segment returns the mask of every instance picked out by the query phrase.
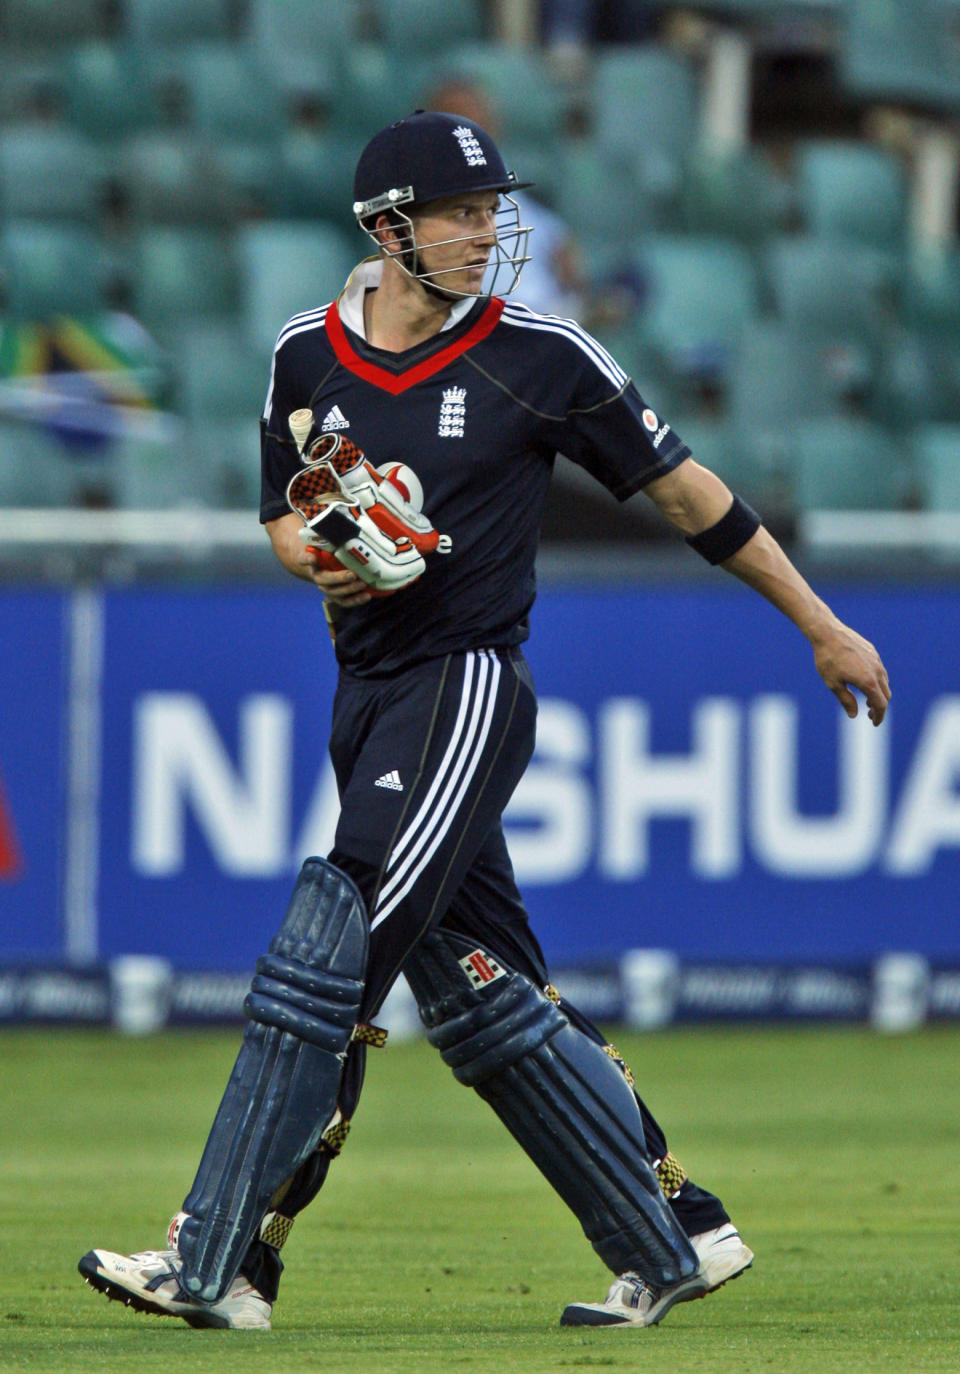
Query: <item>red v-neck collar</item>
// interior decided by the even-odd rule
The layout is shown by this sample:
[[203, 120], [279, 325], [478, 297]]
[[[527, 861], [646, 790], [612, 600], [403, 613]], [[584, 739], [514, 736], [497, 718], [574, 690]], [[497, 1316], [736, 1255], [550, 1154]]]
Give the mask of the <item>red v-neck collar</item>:
[[397, 395], [438, 372], [488, 335], [499, 321], [504, 305], [501, 298], [492, 298], [474, 325], [451, 343], [405, 370], [395, 373], [360, 356], [350, 343], [335, 302], [326, 311], [325, 327], [337, 358], [343, 366], [366, 381], [393, 395]]

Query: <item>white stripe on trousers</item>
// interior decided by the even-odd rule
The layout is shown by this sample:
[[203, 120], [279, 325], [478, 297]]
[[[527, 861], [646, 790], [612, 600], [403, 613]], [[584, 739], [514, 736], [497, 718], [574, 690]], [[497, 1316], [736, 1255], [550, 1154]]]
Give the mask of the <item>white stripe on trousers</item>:
[[[440, 766], [416, 815], [401, 836], [388, 859], [385, 882], [379, 894], [371, 926], [372, 931], [389, 915], [409, 892], [455, 823], [458, 811], [478, 766], [489, 734], [501, 673], [500, 660], [492, 652], [467, 653], [460, 703], [452, 734]], [[476, 670], [477, 684], [473, 692], [473, 677]]]

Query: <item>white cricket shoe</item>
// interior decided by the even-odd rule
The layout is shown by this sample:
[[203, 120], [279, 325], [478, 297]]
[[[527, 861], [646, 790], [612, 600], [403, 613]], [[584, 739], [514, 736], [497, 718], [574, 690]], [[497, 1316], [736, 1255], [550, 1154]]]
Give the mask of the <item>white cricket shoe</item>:
[[644, 1327], [657, 1324], [676, 1303], [702, 1298], [745, 1271], [752, 1264], [754, 1256], [731, 1222], [690, 1238], [690, 1242], [700, 1261], [700, 1268], [691, 1278], [660, 1290], [633, 1272], [626, 1272], [614, 1280], [603, 1303], [577, 1303], [568, 1305], [561, 1316], [561, 1325], [621, 1326]]
[[674, 1304], [703, 1297], [708, 1290], [705, 1278], [700, 1271], [688, 1278], [666, 1288], [657, 1288], [635, 1273], [628, 1271], [614, 1280], [603, 1303], [575, 1303], [567, 1306], [561, 1316], [561, 1325], [578, 1326], [623, 1326], [644, 1327], [658, 1324]]
[[236, 1278], [223, 1298], [215, 1304], [200, 1303], [180, 1290], [179, 1277], [182, 1261], [177, 1250], [146, 1251], [127, 1256], [94, 1248], [79, 1261], [78, 1269], [90, 1285], [111, 1299], [120, 1301], [137, 1311], [181, 1318], [194, 1327], [269, 1330], [272, 1306], [242, 1275]]
[[690, 1237], [690, 1242], [700, 1261], [700, 1272], [707, 1280], [707, 1292], [713, 1292], [727, 1282], [737, 1277], [753, 1264], [754, 1254], [745, 1244], [735, 1226], [729, 1222], [718, 1228]]

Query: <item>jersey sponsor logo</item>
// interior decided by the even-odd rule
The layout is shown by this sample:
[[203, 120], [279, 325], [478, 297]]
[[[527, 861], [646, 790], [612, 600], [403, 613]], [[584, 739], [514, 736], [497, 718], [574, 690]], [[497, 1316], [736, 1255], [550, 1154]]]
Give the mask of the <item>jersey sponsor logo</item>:
[[487, 166], [481, 145], [470, 127], [466, 126], [458, 126], [451, 131], [457, 140], [468, 166]]
[[667, 424], [663, 424], [659, 429], [654, 436], [652, 440], [652, 444], [655, 449], [658, 449], [660, 445], [669, 432], [671, 427]]
[[642, 420], [645, 427], [652, 433], [656, 432], [660, 423], [658, 417], [654, 411], [646, 407], [642, 413]]
[[327, 413], [322, 422], [321, 429], [324, 432], [343, 430], [350, 427], [350, 422], [343, 414], [338, 405], [334, 405]]
[[391, 790], [400, 791], [404, 790], [403, 784], [400, 778], [398, 771], [394, 769], [378, 778], [373, 785]]
[[505, 970], [489, 955], [481, 949], [477, 949], [458, 961], [459, 962], [471, 984], [478, 989], [506, 975]]
[[450, 387], [443, 390], [438, 427], [438, 437], [463, 437], [466, 413], [466, 389], [461, 387]]

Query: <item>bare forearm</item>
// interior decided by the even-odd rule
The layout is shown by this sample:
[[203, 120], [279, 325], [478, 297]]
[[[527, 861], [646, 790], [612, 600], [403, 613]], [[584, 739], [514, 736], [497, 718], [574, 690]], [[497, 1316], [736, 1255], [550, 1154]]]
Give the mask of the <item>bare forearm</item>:
[[836, 624], [836, 618], [831, 610], [813, 590], [776, 541], [762, 525], [754, 536], [721, 566], [762, 595], [794, 623], [813, 645]]
[[[840, 620], [813, 590], [768, 530], [761, 526], [720, 565], [762, 595], [798, 627], [812, 645], [816, 669], [849, 716], [857, 715], [857, 703], [849, 686], [857, 687], [866, 697], [870, 717], [876, 725], [882, 722], [891, 693], [884, 666], [874, 646]], [[733, 504], [733, 494], [716, 475], [689, 459], [672, 472], [648, 485], [647, 492], [665, 518], [686, 535], [701, 535], [725, 519]]]

